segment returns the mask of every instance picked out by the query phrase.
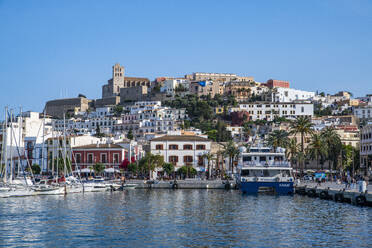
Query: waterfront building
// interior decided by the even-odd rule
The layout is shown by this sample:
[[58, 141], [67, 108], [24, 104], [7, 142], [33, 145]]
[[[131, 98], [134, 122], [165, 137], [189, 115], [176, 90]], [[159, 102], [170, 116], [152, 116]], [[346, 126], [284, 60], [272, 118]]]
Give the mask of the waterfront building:
[[201, 136], [189, 135], [166, 135], [164, 136], [158, 137], [151, 140], [150, 145], [151, 153], [157, 155], [163, 156], [165, 162], [174, 164], [176, 169], [186, 165], [192, 166], [199, 171], [205, 170], [205, 163], [203, 155], [210, 152], [211, 148], [211, 140]]
[[239, 108], [231, 108], [229, 112], [238, 111], [243, 111], [241, 110], [247, 111], [249, 115], [249, 119], [254, 121], [258, 119], [264, 119], [269, 121], [274, 120], [275, 117], [297, 118], [299, 116], [305, 116], [312, 117], [314, 114], [314, 107], [312, 103], [308, 102], [303, 102], [299, 103], [293, 102], [284, 103], [258, 102], [253, 103], [241, 104], [240, 103]]
[[104, 165], [105, 169], [114, 168], [114, 170], [119, 170], [119, 167], [125, 158], [125, 149], [121, 146], [117, 144], [113, 144], [107, 143], [109, 144], [94, 144], [74, 147], [72, 150], [72, 170], [88, 168], [92, 169], [96, 163], [101, 163]]
[[361, 130], [360, 141], [360, 160], [361, 166], [365, 171], [368, 175], [372, 176], [372, 124], [371, 122], [367, 124], [369, 125], [364, 126]]

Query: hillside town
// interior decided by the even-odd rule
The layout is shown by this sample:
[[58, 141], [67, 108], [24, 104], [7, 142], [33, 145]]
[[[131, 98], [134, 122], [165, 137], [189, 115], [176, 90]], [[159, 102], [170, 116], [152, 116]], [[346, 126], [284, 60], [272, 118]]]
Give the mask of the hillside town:
[[165, 76], [153, 80], [143, 77], [131, 77], [126, 75], [124, 66], [117, 63], [112, 68], [112, 78], [102, 85], [102, 97], [98, 99], [89, 99], [82, 93], [75, 98], [55, 99], [46, 102], [43, 112], [24, 112], [20, 109], [7, 109], [1, 127], [1, 147], [2, 171], [8, 168], [18, 172], [30, 167], [34, 173], [47, 175], [56, 171], [61, 164], [60, 171], [94, 173], [113, 177], [117, 174], [125, 174], [128, 178], [159, 179], [181, 177], [196, 177], [207, 179], [232, 177], [236, 172], [240, 153], [250, 147], [262, 145], [285, 149], [286, 156], [299, 176], [320, 170], [331, 174], [371, 176], [372, 146], [372, 94], [356, 97], [350, 92], [313, 92], [296, 89], [292, 82], [276, 79], [269, 79], [265, 82], [258, 82], [251, 76], [241, 76], [230, 73], [192, 73], [181, 78]]

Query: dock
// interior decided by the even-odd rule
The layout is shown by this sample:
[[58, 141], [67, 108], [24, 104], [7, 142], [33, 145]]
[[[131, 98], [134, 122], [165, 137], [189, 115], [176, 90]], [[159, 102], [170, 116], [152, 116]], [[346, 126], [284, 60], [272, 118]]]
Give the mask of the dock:
[[309, 183], [302, 183], [295, 186], [295, 193], [301, 195], [305, 195], [309, 197], [315, 198], [317, 197], [321, 199], [328, 200], [332, 200], [338, 202], [343, 202], [361, 206], [372, 206], [372, 190], [369, 192], [370, 186], [365, 193], [361, 193], [355, 185], [351, 187], [347, 187], [343, 184], [340, 185], [335, 183], [323, 183], [319, 186], [317, 183], [313, 183], [307, 182]]

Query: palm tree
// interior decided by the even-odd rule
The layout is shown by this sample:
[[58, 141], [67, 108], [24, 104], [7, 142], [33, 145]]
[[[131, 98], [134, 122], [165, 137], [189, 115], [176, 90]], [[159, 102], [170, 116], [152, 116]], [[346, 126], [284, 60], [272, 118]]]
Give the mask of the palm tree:
[[289, 141], [288, 145], [286, 149], [286, 157], [289, 158], [292, 165], [295, 163], [297, 168], [298, 156], [300, 148], [299, 144], [297, 143], [297, 139], [295, 138], [290, 138]]
[[[311, 159], [315, 159], [318, 164], [319, 164], [320, 160], [322, 157], [326, 157], [328, 153], [327, 150], [327, 146], [323, 139], [322, 135], [317, 133], [313, 133], [315, 134], [312, 134], [310, 143], [309, 144], [308, 149], [309, 155]], [[321, 169], [323, 170], [323, 162], [321, 165]]]
[[[304, 147], [304, 141], [305, 135], [314, 133], [313, 132], [312, 127], [313, 127], [313, 123], [311, 123], [310, 118], [306, 116], [298, 116], [296, 120], [291, 123], [291, 131], [290, 133], [294, 135], [299, 134], [301, 135], [301, 152], [303, 156], [305, 154]], [[304, 160], [302, 160], [301, 163], [301, 170], [303, 170], [304, 164]]]
[[206, 153], [202, 155], [203, 159], [207, 159], [207, 163], [208, 167], [207, 166], [208, 170], [207, 168], [208, 172], [208, 174], [207, 178], [210, 179], [211, 173], [210, 168], [211, 170], [210, 166], [210, 162], [213, 158], [213, 155], [210, 153]]
[[224, 154], [229, 157], [229, 168], [231, 168], [231, 172], [233, 173], [233, 161], [238, 154], [240, 153], [238, 149], [237, 147], [236, 149], [234, 142], [230, 140], [226, 146], [225, 145], [225, 150]]
[[329, 168], [331, 171], [331, 161], [333, 162], [333, 166], [335, 169], [337, 162], [338, 158], [341, 152], [342, 147], [342, 143], [340, 137], [337, 133], [333, 127], [327, 127], [322, 130], [321, 135], [326, 145], [327, 155], [327, 159], [329, 163]]
[[289, 140], [289, 134], [287, 131], [283, 130], [276, 130], [272, 132], [271, 132], [266, 140], [269, 145], [273, 147], [275, 151], [279, 147], [285, 148], [288, 146]]

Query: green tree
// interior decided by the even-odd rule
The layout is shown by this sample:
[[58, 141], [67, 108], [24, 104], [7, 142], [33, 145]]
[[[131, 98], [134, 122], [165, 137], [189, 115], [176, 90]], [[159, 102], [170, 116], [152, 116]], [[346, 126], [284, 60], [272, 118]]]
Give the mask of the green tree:
[[331, 171], [331, 161], [333, 164], [333, 168], [336, 169], [338, 160], [341, 153], [342, 147], [342, 145], [340, 137], [337, 133], [333, 127], [327, 127], [322, 130], [321, 135], [323, 139], [326, 144], [327, 154], [328, 154], [327, 159], [329, 163], [329, 168]]
[[231, 168], [231, 171], [233, 174], [234, 170], [234, 166], [233, 164], [234, 160], [239, 154], [240, 153], [238, 148], [235, 145], [233, 141], [229, 141], [227, 145], [225, 147], [224, 155], [229, 157], [229, 168]]
[[191, 166], [182, 166], [182, 167], [178, 169], [177, 173], [184, 177], [194, 177], [197, 173], [196, 169]]
[[40, 166], [37, 164], [33, 164], [31, 167], [32, 171], [34, 175], [39, 174], [40, 174], [41, 170]]
[[298, 159], [298, 155], [300, 150], [300, 146], [301, 145], [297, 144], [297, 139], [295, 138], [291, 138], [288, 143], [288, 145], [286, 149], [286, 157], [289, 158], [292, 165], [296, 164], [296, 168], [298, 167], [297, 165]]
[[128, 132], [127, 137], [129, 140], [133, 140], [133, 134], [132, 127], [131, 127]]
[[101, 132], [99, 124], [97, 123], [96, 129], [95, 132], [95, 136], [99, 138], [104, 136], [103, 132], [102, 134]]
[[95, 175], [101, 175], [101, 174], [104, 170], [105, 169], [105, 165], [101, 163], [97, 163], [93, 165], [93, 169], [95, 173]]
[[157, 168], [162, 167], [164, 163], [164, 159], [163, 156], [159, 155], [155, 155], [151, 153], [148, 153], [139, 161], [139, 165], [143, 172], [147, 172], [149, 175], [150, 180], [151, 178], [151, 172]]
[[113, 109], [113, 111], [116, 117], [120, 117], [123, 112], [123, 107], [119, 105], [116, 105]]
[[[291, 129], [290, 133], [294, 135], [300, 134], [301, 136], [301, 152], [303, 157], [305, 153], [304, 148], [304, 141], [305, 135], [311, 134], [313, 133], [312, 126], [313, 128], [313, 123], [311, 123], [311, 121], [309, 117], [303, 116], [299, 116], [296, 120], [292, 122], [290, 127]], [[304, 159], [301, 164], [301, 170], [303, 170], [304, 166]]]
[[128, 165], [128, 171], [129, 171], [134, 174], [137, 174], [138, 172], [138, 167], [136, 163], [131, 163], [129, 164]]
[[209, 179], [211, 175], [211, 170], [210, 163], [213, 157], [214, 156], [210, 153], [206, 153], [202, 155], [203, 159], [207, 159], [207, 168], [208, 172], [207, 177]]
[[343, 162], [341, 164], [342, 168], [340, 169], [344, 170], [348, 170], [351, 172], [352, 172], [352, 168], [354, 156], [354, 148], [350, 145], [342, 145], [342, 157], [341, 161]]
[[173, 173], [175, 169], [174, 165], [171, 163], [164, 163], [162, 167], [163, 167], [163, 171], [169, 176], [171, 176]]
[[271, 132], [266, 140], [269, 145], [273, 147], [275, 151], [279, 147], [285, 148], [288, 146], [289, 140], [289, 134], [287, 131], [283, 130], [276, 130], [272, 132]]
[[[321, 158], [323, 158], [327, 156], [327, 148], [326, 143], [325, 143], [321, 134], [315, 133], [313, 134], [312, 134], [310, 142], [308, 147], [308, 151], [310, 158], [315, 160], [318, 164], [321, 162]], [[321, 163], [321, 168], [323, 171], [323, 163]]]

